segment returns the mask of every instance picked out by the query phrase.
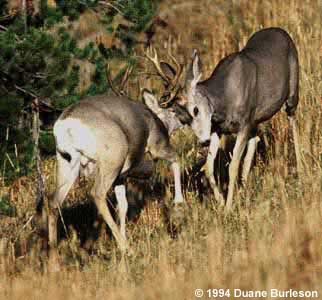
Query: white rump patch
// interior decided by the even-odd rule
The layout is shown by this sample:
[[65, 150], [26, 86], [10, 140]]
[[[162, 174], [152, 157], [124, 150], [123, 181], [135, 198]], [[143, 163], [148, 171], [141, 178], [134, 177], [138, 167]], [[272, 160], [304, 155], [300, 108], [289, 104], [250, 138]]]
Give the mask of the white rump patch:
[[68, 153], [73, 153], [74, 151], [78, 151], [82, 154], [89, 158], [94, 159], [96, 152], [97, 146], [95, 134], [92, 131], [87, 125], [82, 123], [79, 119], [68, 118], [63, 120], [58, 120], [55, 124], [53, 129], [57, 148]]

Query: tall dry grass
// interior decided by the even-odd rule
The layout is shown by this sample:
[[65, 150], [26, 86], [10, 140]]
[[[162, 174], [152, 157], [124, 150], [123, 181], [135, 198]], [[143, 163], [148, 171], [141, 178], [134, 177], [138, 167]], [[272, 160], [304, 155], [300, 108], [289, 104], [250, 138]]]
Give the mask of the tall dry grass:
[[[176, 37], [171, 41], [174, 51], [182, 61], [187, 61], [193, 47], [200, 50], [206, 77], [223, 56], [242, 47], [251, 33], [263, 27], [280, 26], [289, 32], [298, 48], [301, 68], [300, 85], [300, 102], [297, 113], [304, 166], [304, 173], [298, 179], [295, 169], [295, 158], [292, 141], [288, 130], [286, 114], [282, 112], [272, 119], [263, 136], [273, 143], [266, 145], [266, 156], [258, 156], [246, 188], [240, 188], [234, 199], [235, 207], [233, 214], [227, 217], [213, 204], [211, 193], [205, 203], [200, 203], [196, 192], [186, 191], [186, 198], [189, 205], [186, 210], [185, 223], [175, 240], [169, 234], [160, 207], [156, 202], [149, 203], [136, 222], [128, 224], [128, 234], [134, 254], [122, 261], [114, 242], [102, 231], [100, 238], [96, 241], [92, 256], [80, 246], [75, 232], [71, 231], [69, 243], [65, 240], [60, 243], [60, 252], [64, 267], [61, 273], [51, 274], [46, 270], [46, 258], [29, 224], [20, 235], [20, 247], [32, 250], [15, 249], [14, 238], [22, 228], [21, 220], [27, 220], [32, 213], [34, 182], [32, 178], [21, 179], [9, 188], [11, 199], [17, 206], [18, 220], [1, 219], [1, 231], [11, 247], [0, 261], [0, 299], [111, 299], [194, 299], [195, 288], [209, 289], [222, 288], [226, 289], [261, 290], [278, 289], [317, 290], [322, 297], [322, 142], [322, 1], [275, 0], [271, 1], [172, 1], [168, 0], [161, 3], [159, 14], [171, 25], [172, 34]], [[177, 134], [174, 141], [185, 165], [198, 154], [191, 132]], [[160, 29], [154, 38], [154, 45], [162, 49], [168, 34]], [[49, 161], [46, 166], [47, 181], [51, 190], [53, 163]], [[79, 198], [79, 193], [75, 190], [70, 198]], [[202, 299], [210, 298], [206, 294]], [[194, 145], [191, 152], [190, 144]]]

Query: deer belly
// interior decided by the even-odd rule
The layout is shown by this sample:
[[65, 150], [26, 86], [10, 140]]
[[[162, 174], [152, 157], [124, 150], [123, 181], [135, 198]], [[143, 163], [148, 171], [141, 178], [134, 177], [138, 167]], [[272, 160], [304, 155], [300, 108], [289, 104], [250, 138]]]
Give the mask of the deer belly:
[[283, 73], [281, 69], [281, 75], [278, 80], [272, 81], [267, 77], [267, 84], [260, 82], [258, 86], [258, 93], [257, 106], [255, 114], [255, 122], [259, 123], [265, 121], [269, 119], [279, 111], [286, 100], [288, 96], [288, 80], [287, 76], [283, 76], [282, 77]]
[[144, 159], [145, 150], [145, 146], [143, 147], [138, 145], [144, 145], [144, 141], [141, 142], [143, 143], [136, 145], [135, 147], [133, 144], [131, 148], [130, 146], [129, 152], [124, 163], [123, 167], [121, 171], [121, 174], [123, 174], [138, 166]]
[[267, 103], [263, 103], [257, 107], [255, 114], [255, 121], [256, 123], [260, 123], [269, 119], [273, 117], [281, 108], [285, 101], [285, 97], [283, 97], [278, 100], [272, 101], [267, 101]]

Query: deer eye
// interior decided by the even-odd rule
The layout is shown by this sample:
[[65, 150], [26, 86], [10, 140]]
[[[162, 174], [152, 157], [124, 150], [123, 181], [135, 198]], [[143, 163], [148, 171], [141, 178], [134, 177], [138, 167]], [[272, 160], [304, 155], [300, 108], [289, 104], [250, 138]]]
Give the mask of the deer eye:
[[194, 107], [193, 112], [194, 116], [197, 116], [199, 112], [199, 111], [198, 107]]

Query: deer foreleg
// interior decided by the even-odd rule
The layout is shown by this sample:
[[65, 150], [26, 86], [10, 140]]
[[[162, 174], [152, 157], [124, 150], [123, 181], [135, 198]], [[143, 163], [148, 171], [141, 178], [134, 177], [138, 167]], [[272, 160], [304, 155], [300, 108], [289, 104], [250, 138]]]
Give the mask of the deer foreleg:
[[249, 130], [248, 129], [244, 129], [244, 130], [238, 133], [236, 143], [234, 147], [232, 160], [229, 167], [229, 183], [227, 200], [226, 205], [226, 210], [231, 210], [232, 206], [233, 194], [236, 181], [238, 174], [240, 162], [243, 153], [246, 145], [249, 134]]
[[249, 174], [250, 170], [254, 155], [256, 150], [257, 144], [260, 140], [261, 139], [257, 136], [255, 136], [250, 139], [247, 144], [247, 152], [244, 161], [242, 175], [242, 180], [244, 184], [246, 184]]
[[177, 162], [173, 162], [172, 165], [171, 165], [174, 176], [175, 192], [174, 203], [176, 204], [180, 203], [184, 203], [184, 199], [182, 194], [181, 181], [180, 164]]
[[221, 192], [220, 191], [215, 179], [214, 174], [214, 162], [220, 145], [220, 141], [219, 137], [217, 133], [213, 133], [211, 136], [210, 144], [208, 152], [207, 161], [207, 170], [206, 168], [207, 176], [208, 178], [214, 193], [215, 199], [219, 202], [221, 206], [224, 206], [225, 202], [224, 198]]
[[125, 185], [116, 185], [114, 189], [118, 205], [118, 210], [120, 222], [120, 232], [124, 239], [126, 239], [126, 218], [128, 207], [128, 202], [126, 196], [126, 190]]

